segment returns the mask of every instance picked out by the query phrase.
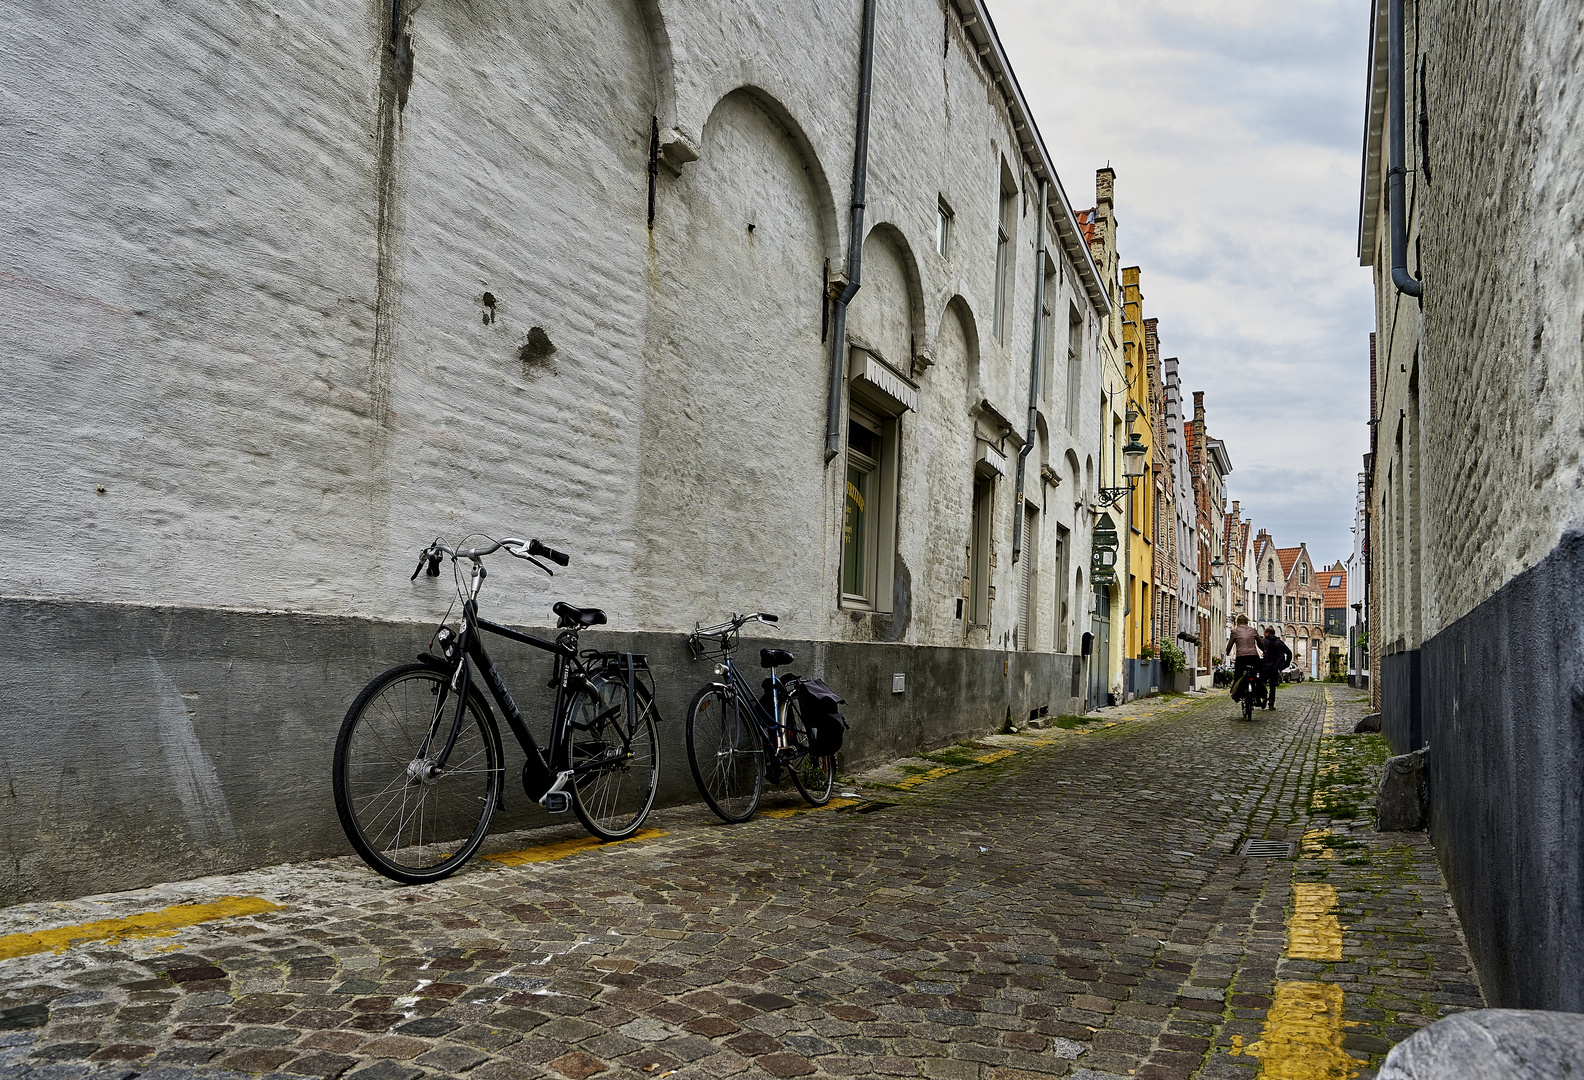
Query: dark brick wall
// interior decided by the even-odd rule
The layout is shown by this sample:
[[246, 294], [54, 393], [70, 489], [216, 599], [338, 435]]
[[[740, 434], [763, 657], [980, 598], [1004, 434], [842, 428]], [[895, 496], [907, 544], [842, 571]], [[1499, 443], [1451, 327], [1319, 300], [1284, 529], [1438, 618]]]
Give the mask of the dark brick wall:
[[1421, 687], [1421, 651], [1416, 649], [1386, 655], [1381, 658], [1381, 704], [1383, 731], [1395, 754], [1404, 754], [1417, 749], [1424, 744]]
[[1490, 1006], [1584, 1012], [1584, 533], [1567, 535], [1552, 553], [1424, 645], [1423, 654], [1424, 734], [1430, 746], [1431, 833]]

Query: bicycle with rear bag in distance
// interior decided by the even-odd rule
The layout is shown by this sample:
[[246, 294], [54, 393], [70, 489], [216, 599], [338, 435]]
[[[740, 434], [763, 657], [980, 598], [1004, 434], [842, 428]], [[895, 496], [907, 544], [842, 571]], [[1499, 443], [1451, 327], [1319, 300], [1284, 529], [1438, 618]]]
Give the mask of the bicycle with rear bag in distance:
[[788, 775], [806, 802], [818, 807], [830, 801], [835, 781], [835, 752], [847, 723], [833, 707], [841, 701], [823, 682], [791, 674], [778, 676], [775, 669], [795, 662], [792, 653], [770, 647], [760, 651], [760, 666], [769, 672], [758, 694], [733, 659], [743, 625], [753, 622], [777, 623], [778, 617], [767, 612], [733, 616], [727, 623], [696, 628], [688, 640], [695, 659], [715, 661], [716, 679], [700, 689], [690, 705], [686, 722], [686, 742], [690, 766], [700, 793], [715, 814], [731, 824], [748, 820], [758, 807], [766, 778], [775, 783]]

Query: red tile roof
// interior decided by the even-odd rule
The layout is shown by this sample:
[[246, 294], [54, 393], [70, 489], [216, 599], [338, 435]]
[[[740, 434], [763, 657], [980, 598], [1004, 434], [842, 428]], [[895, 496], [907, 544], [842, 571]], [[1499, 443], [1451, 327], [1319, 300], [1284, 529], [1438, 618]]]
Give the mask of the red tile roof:
[[1284, 574], [1290, 575], [1302, 548], [1301, 547], [1277, 548], [1276, 553], [1280, 561]]
[[1095, 239], [1095, 230], [1096, 208], [1076, 212], [1077, 222], [1086, 242], [1092, 244]]
[[[1318, 572], [1324, 595], [1324, 608], [1345, 608], [1347, 604], [1347, 576], [1345, 570], [1333, 568], [1322, 570]], [[1337, 583], [1334, 587], [1331, 583], [1334, 579]]]

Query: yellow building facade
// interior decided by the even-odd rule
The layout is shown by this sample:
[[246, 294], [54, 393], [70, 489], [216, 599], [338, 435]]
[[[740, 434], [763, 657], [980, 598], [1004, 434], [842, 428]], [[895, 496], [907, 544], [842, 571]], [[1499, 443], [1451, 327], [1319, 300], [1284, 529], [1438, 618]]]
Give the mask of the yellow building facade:
[[[1121, 269], [1122, 302], [1121, 307], [1123, 362], [1124, 455], [1129, 473], [1138, 474], [1126, 499], [1126, 543], [1125, 658], [1139, 660], [1142, 649], [1154, 644], [1152, 621], [1155, 599], [1153, 592], [1154, 525], [1156, 492], [1153, 441], [1155, 425], [1150, 389], [1140, 268], [1136, 266]], [[1141, 679], [1129, 692], [1140, 694], [1149, 693], [1150, 687]]]

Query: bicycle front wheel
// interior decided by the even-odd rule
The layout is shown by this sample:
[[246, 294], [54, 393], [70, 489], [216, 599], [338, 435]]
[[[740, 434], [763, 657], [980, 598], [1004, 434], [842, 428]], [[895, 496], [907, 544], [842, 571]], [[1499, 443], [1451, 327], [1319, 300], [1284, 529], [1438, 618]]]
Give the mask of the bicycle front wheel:
[[628, 716], [627, 685], [620, 680], [600, 678], [574, 695], [568, 707], [562, 759], [576, 774], [570, 784], [573, 810], [591, 834], [605, 841], [625, 839], [638, 831], [651, 809], [658, 789], [659, 763], [658, 739], [649, 692], [641, 685], [633, 687], [633, 704], [637, 717]]
[[374, 870], [398, 882], [417, 884], [445, 878], [460, 868], [484, 840], [497, 798], [499, 775], [496, 746], [482, 701], [472, 692], [454, 745], [443, 769], [436, 763], [456, 720], [456, 702], [444, 673], [416, 664], [394, 668], [377, 677], [356, 697], [341, 726], [334, 754], [333, 785], [337, 813], [351, 845]]
[[782, 724], [789, 730], [793, 747], [790, 771], [795, 785], [804, 799], [812, 805], [821, 806], [829, 802], [833, 792], [835, 776], [835, 761], [833, 755], [817, 755], [812, 752], [810, 734], [795, 698], [789, 695], [782, 703]]
[[734, 694], [721, 686], [711, 684], [701, 689], [690, 704], [686, 722], [686, 742], [690, 766], [699, 792], [714, 813], [728, 823], [745, 822], [756, 810], [761, 796], [765, 773], [765, 762], [758, 726]]

